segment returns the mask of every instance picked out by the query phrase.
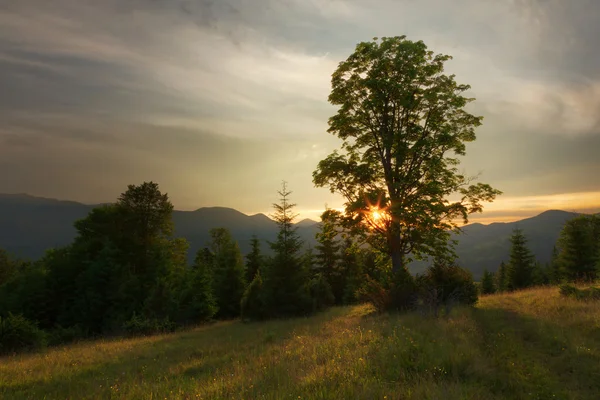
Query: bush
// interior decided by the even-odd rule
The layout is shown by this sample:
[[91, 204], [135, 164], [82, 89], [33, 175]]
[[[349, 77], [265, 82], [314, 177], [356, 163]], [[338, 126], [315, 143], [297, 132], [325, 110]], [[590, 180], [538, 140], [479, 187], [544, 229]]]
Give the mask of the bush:
[[77, 326], [66, 327], [58, 326], [51, 330], [48, 334], [48, 345], [52, 346], [57, 345], [70, 343], [82, 338], [86, 336], [84, 331], [80, 326], [76, 325]]
[[322, 274], [318, 274], [308, 282], [308, 291], [312, 300], [312, 311], [314, 312], [322, 310], [329, 307], [333, 305], [335, 301], [331, 286]]
[[253, 280], [247, 287], [241, 300], [241, 316], [243, 320], [259, 320], [264, 318], [264, 304], [262, 298], [262, 286], [263, 284], [260, 272], [257, 272]]
[[437, 315], [440, 307], [444, 306], [448, 315], [453, 305], [474, 305], [478, 300], [478, 290], [471, 273], [464, 269], [457, 266], [449, 265], [440, 263], [436, 263], [427, 270], [425, 274], [417, 278], [418, 297], [416, 306], [427, 312], [432, 312]]
[[122, 327], [126, 334], [133, 336], [141, 336], [162, 333], [173, 332], [176, 328], [176, 324], [171, 321], [168, 317], [163, 319], [149, 318], [139, 316], [134, 313], [130, 320], [125, 322]]
[[574, 299], [584, 301], [591, 301], [600, 300], [600, 288], [595, 287], [591, 287], [584, 289], [580, 289], [574, 286], [568, 284], [564, 284], [560, 286], [560, 293], [562, 296], [574, 298]]
[[21, 315], [14, 315], [9, 313], [7, 317], [0, 317], [0, 354], [7, 354], [27, 350], [34, 350], [42, 348], [46, 346], [46, 335], [43, 331], [39, 329], [35, 323], [25, 318]]
[[365, 279], [363, 285], [358, 289], [356, 293], [359, 300], [364, 302], [368, 302], [372, 304], [379, 313], [389, 309], [392, 302], [390, 291], [384, 284], [365, 274]]

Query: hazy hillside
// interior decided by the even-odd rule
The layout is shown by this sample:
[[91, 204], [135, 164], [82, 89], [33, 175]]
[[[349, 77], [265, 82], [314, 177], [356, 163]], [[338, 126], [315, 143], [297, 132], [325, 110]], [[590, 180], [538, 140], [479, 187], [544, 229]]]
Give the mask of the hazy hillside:
[[600, 392], [600, 336], [597, 322], [600, 318], [600, 303], [561, 298], [556, 287], [482, 297], [475, 308], [454, 309], [449, 318], [425, 318], [416, 313], [400, 314], [375, 314], [369, 305], [334, 308], [312, 317], [253, 323], [225, 321], [183, 332], [132, 339], [104, 339], [55, 348], [39, 354], [0, 358], [0, 399], [86, 399], [111, 398], [134, 399], [415, 399], [591, 399], [597, 399]]
[[[20, 257], [35, 259], [41, 257], [46, 249], [69, 244], [74, 238], [76, 233], [73, 224], [77, 219], [84, 218], [96, 205], [86, 205], [75, 202], [41, 198], [22, 194], [0, 194], [0, 247]], [[176, 236], [184, 237], [190, 241], [189, 259], [192, 260], [196, 251], [205, 245], [209, 240], [209, 229], [217, 227], [227, 227], [239, 243], [242, 253], [248, 252], [250, 237], [255, 234], [262, 240], [275, 240], [277, 228], [273, 220], [263, 214], [249, 216], [230, 208], [218, 207], [208, 207], [192, 211], [174, 211], [173, 216]], [[314, 237], [319, 225], [315, 221], [303, 220], [298, 225], [298, 233], [308, 244], [315, 245]], [[263, 243], [263, 251], [269, 252], [268, 243]]]
[[[94, 206], [74, 202], [40, 198], [26, 195], [0, 195], [0, 246], [17, 255], [34, 259], [40, 257], [48, 247], [67, 245], [73, 240], [75, 233], [73, 221], [85, 217]], [[464, 227], [464, 233], [458, 237], [459, 243], [457, 250], [460, 265], [472, 271], [478, 280], [484, 268], [494, 271], [503, 260], [508, 260], [509, 245], [509, 237], [515, 227], [520, 227], [528, 237], [530, 247], [540, 262], [544, 263], [549, 262], [553, 246], [565, 221], [578, 214], [563, 211], [551, 210], [534, 217], [511, 223], [496, 223], [485, 225], [476, 223]], [[216, 227], [227, 227], [239, 243], [243, 253], [249, 252], [249, 240], [254, 233], [262, 240], [275, 240], [277, 229], [275, 223], [263, 213], [249, 216], [230, 208], [216, 207], [209, 207], [191, 211], [175, 211], [173, 215], [176, 236], [185, 237], [190, 243], [189, 259], [192, 260], [196, 251], [208, 242], [210, 229]], [[314, 236], [318, 229], [318, 222], [305, 219], [297, 223], [299, 235], [309, 244], [314, 246], [315, 242]], [[412, 272], [422, 271], [428, 264], [421, 262], [414, 262], [410, 267]], [[268, 253], [268, 245], [264, 242], [263, 250]]]

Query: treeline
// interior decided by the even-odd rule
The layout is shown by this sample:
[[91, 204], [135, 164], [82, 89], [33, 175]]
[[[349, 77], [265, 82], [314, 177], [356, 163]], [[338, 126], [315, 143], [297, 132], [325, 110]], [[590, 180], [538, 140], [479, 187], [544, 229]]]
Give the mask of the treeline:
[[147, 182], [138, 186], [130, 185], [114, 204], [102, 206], [91, 211], [87, 217], [74, 223], [78, 235], [70, 246], [48, 250], [43, 258], [34, 262], [13, 259], [5, 251], [0, 251], [0, 354], [63, 343], [82, 338], [116, 335], [136, 335], [171, 331], [177, 328], [218, 319], [241, 318], [246, 321], [307, 315], [333, 305], [351, 304], [360, 301], [370, 301], [380, 310], [395, 309], [395, 297], [404, 296], [411, 307], [438, 313], [440, 307], [452, 304], [474, 304], [477, 300], [477, 292], [470, 272], [438, 262], [423, 275], [410, 279], [410, 285], [398, 286], [393, 277], [389, 255], [357, 240], [341, 228], [338, 214], [332, 210], [324, 211], [315, 249], [306, 248], [296, 233], [294, 207], [289, 198], [291, 193], [284, 184], [273, 217], [279, 228], [276, 240], [267, 243], [273, 254], [267, 257], [261, 251], [261, 242], [253, 236], [251, 252], [243, 258], [238, 245], [226, 228], [212, 228], [207, 246], [198, 251], [191, 266], [187, 262], [188, 243], [185, 239], [173, 237], [172, 204], [156, 183]]
[[268, 242], [274, 254], [268, 258], [261, 253], [261, 243], [255, 236], [252, 241], [252, 251], [243, 259], [237, 243], [226, 228], [215, 228], [210, 231], [211, 242], [196, 254], [193, 265], [186, 264], [188, 245], [185, 239], [173, 237], [172, 204], [156, 183], [147, 182], [138, 186], [130, 185], [114, 204], [102, 206], [91, 211], [87, 217], [74, 223], [78, 235], [70, 246], [48, 250], [42, 259], [32, 262], [11, 258], [5, 251], [0, 251], [0, 354], [24, 348], [67, 342], [74, 339], [107, 335], [140, 334], [173, 330], [181, 326], [205, 322], [215, 318], [235, 318], [241, 316], [247, 320], [308, 314], [334, 304], [347, 304], [357, 301], [360, 283], [366, 275], [375, 280], [386, 258], [367, 248], [358, 248], [350, 239], [340, 242], [330, 235], [331, 224], [324, 223], [317, 248], [306, 251], [293, 226], [293, 205], [289, 201], [290, 193], [285, 186], [280, 193], [281, 201], [275, 205], [274, 218], [280, 229], [275, 242]]
[[600, 278], [600, 215], [581, 215], [566, 222], [554, 247], [551, 261], [545, 265], [538, 263], [527, 245], [527, 238], [520, 229], [515, 229], [510, 239], [511, 245], [509, 261], [500, 265], [496, 272], [484, 271], [481, 282], [481, 292], [485, 294], [498, 292], [511, 291], [544, 284], [558, 284], [570, 282], [592, 282]]

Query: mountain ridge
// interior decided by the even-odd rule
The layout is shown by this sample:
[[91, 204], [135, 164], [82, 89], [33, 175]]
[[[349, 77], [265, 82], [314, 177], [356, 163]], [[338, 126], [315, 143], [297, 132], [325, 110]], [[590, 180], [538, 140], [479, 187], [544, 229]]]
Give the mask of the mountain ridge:
[[[0, 247], [18, 256], [33, 259], [41, 257], [48, 248], [70, 244], [76, 235], [73, 222], [86, 216], [93, 208], [101, 204], [91, 205], [65, 200], [42, 198], [25, 194], [0, 194]], [[486, 224], [477, 222], [460, 227], [463, 234], [451, 236], [459, 241], [456, 250], [459, 257], [456, 263], [472, 271], [476, 280], [480, 277], [484, 268], [494, 272], [502, 261], [508, 261], [510, 244], [509, 239], [515, 226], [523, 229], [533, 253], [540, 262], [545, 263], [550, 261], [553, 247], [565, 222], [569, 219], [580, 214], [561, 210], [547, 210], [538, 215], [517, 221]], [[248, 215], [232, 208], [215, 206], [211, 207], [202, 207], [192, 211], [174, 210], [173, 217], [176, 237], [185, 237], [190, 243], [188, 259], [193, 260], [195, 253], [210, 241], [210, 228], [223, 227], [229, 229], [239, 244], [243, 255], [250, 251], [250, 239], [255, 235], [261, 240], [263, 252], [269, 253], [268, 241], [273, 241], [277, 234], [277, 224], [263, 213]], [[316, 221], [304, 218], [295, 224], [300, 237], [313, 248], [316, 243], [315, 235], [321, 225]], [[408, 266], [412, 273], [421, 272], [428, 266], [429, 262], [413, 262]]]

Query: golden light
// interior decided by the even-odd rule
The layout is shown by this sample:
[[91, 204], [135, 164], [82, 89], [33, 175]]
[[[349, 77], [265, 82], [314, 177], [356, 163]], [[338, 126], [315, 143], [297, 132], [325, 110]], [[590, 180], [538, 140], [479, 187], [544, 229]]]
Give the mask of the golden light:
[[371, 213], [371, 219], [372, 217], [373, 221], [377, 221], [384, 217], [383, 216], [382, 213], [377, 210], [373, 210]]

